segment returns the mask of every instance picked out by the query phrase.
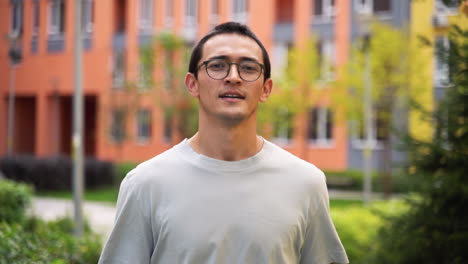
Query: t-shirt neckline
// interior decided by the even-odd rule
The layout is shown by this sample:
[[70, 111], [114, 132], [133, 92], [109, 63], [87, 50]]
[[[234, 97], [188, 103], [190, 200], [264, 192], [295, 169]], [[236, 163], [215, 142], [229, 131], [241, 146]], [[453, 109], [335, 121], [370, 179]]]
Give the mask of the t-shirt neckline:
[[193, 148], [190, 145], [187, 138], [174, 147], [179, 151], [183, 158], [195, 165], [209, 170], [234, 171], [238, 171], [250, 169], [257, 167], [261, 162], [264, 159], [269, 155], [273, 149], [272, 143], [271, 143], [263, 138], [262, 137], [263, 143], [261, 150], [254, 155], [248, 158], [242, 160], [236, 161], [229, 161], [221, 160], [209, 157], [205, 155], [195, 152]]

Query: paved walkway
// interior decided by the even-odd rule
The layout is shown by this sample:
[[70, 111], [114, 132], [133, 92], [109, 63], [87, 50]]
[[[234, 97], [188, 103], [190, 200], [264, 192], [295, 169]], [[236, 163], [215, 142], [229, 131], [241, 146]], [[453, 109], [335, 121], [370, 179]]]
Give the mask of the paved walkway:
[[[83, 207], [84, 215], [89, 222], [92, 229], [96, 232], [102, 235], [103, 239], [106, 240], [110, 233], [113, 226], [115, 214], [115, 205], [110, 203], [88, 202], [84, 202]], [[35, 197], [33, 200], [32, 207], [30, 212], [45, 220], [52, 220], [57, 218], [66, 216], [73, 217], [73, 204], [72, 200], [68, 200], [49, 198]], [[362, 198], [362, 193], [360, 192], [347, 191], [329, 190], [330, 199], [342, 199], [357, 200]], [[378, 194], [374, 194], [373, 197], [378, 199], [382, 196]]]
[[[103, 236], [104, 242], [110, 234], [114, 222], [115, 212], [116, 210], [114, 205], [110, 203], [86, 202], [83, 205], [84, 216], [88, 221], [92, 229], [92, 230]], [[69, 200], [49, 198], [35, 197], [32, 202], [32, 207], [30, 210], [31, 213], [45, 220], [53, 220], [60, 217], [68, 216], [73, 218], [73, 201]]]

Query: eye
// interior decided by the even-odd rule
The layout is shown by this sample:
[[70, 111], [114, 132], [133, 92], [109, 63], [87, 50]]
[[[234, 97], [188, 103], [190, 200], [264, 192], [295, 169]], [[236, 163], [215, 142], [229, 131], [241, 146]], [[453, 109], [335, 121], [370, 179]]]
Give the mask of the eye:
[[216, 71], [225, 71], [227, 67], [227, 63], [221, 60], [214, 60], [209, 62], [208, 61], [207, 67], [209, 70]]
[[260, 65], [254, 62], [242, 62], [240, 65], [240, 71], [251, 73], [255, 73], [260, 71]]

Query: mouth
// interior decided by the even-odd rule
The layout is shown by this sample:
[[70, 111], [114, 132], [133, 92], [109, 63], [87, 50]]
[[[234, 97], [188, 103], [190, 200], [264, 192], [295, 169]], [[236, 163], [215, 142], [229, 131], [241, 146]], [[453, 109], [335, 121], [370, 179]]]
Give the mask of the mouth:
[[245, 98], [245, 96], [243, 96], [237, 93], [226, 93], [221, 95], [220, 94], [219, 98], [231, 100], [244, 100]]

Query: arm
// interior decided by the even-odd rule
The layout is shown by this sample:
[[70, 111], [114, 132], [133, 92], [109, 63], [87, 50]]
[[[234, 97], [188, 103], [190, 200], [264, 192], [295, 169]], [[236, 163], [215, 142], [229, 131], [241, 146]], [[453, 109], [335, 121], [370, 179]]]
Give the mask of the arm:
[[122, 264], [127, 263], [150, 263], [151, 254], [153, 250], [153, 240], [149, 214], [149, 209], [145, 210], [143, 205], [145, 201], [141, 198], [145, 191], [136, 183], [132, 170], [122, 182], [117, 203], [117, 209], [114, 227], [100, 257], [99, 264], [116, 263]]
[[301, 264], [323, 264], [338, 263], [342, 264], [349, 263], [345, 250], [338, 236], [331, 218], [329, 210], [329, 201], [328, 192], [326, 186], [325, 177], [323, 173], [320, 174], [322, 178], [319, 184], [314, 186], [314, 190], [311, 190], [311, 196], [305, 240], [301, 253]]

